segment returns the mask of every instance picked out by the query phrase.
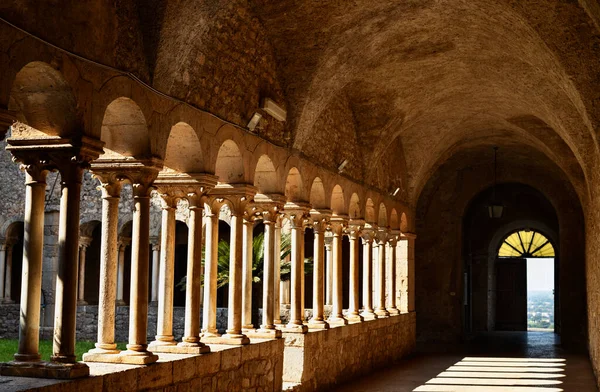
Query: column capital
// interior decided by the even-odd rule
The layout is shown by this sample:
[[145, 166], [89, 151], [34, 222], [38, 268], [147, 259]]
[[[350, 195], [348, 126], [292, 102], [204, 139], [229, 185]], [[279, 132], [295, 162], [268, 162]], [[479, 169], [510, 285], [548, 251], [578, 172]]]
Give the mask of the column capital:
[[153, 183], [162, 167], [162, 162], [159, 158], [137, 159], [105, 159], [101, 157], [91, 163], [91, 171], [97, 176], [104, 177], [104, 181], [114, 189], [107, 188], [107, 195], [111, 190], [113, 193], [121, 190], [115, 184], [126, 181], [132, 185], [134, 198], [149, 197], [150, 193], [153, 189]]
[[92, 170], [91, 172], [94, 178], [96, 178], [100, 183], [98, 188], [102, 193], [102, 198], [119, 198], [122, 190], [123, 182], [127, 179], [117, 171], [110, 171]]
[[149, 241], [153, 248], [157, 246], [159, 250], [160, 248], [160, 237], [156, 236], [150, 236], [149, 239]]
[[254, 186], [246, 184], [217, 184], [209, 193], [209, 195], [214, 197], [213, 202], [219, 203], [219, 208], [224, 204], [228, 205], [231, 211], [232, 215], [243, 216], [249, 203], [252, 202], [257, 190]]
[[361, 231], [361, 237], [362, 237], [364, 241], [371, 243], [374, 241], [377, 233], [377, 225], [372, 223], [365, 223], [362, 230]]
[[376, 233], [376, 237], [375, 238], [378, 244], [384, 244], [388, 241], [389, 237], [389, 231], [387, 227], [379, 227]]
[[127, 246], [131, 245], [131, 238], [124, 237], [120, 237], [118, 241], [118, 244], [119, 248], [123, 248]]
[[388, 242], [389, 242], [391, 246], [395, 246], [399, 240], [400, 238], [401, 233], [400, 230], [394, 229], [390, 229], [388, 232]]
[[217, 177], [211, 174], [205, 173], [174, 173], [161, 171], [158, 175], [153, 184], [162, 197], [167, 197], [173, 199], [168, 202], [176, 207], [175, 202], [179, 199], [187, 199], [189, 203], [190, 208], [194, 208], [201, 207], [205, 201], [206, 194], [217, 185]]
[[81, 236], [79, 239], [79, 247], [81, 248], [85, 248], [89, 247], [92, 241], [92, 238], [85, 236]]
[[323, 233], [330, 229], [331, 210], [327, 209], [312, 209], [310, 212], [310, 218], [312, 222], [312, 228], [315, 233]]
[[330, 229], [333, 235], [335, 236], [339, 236], [343, 235], [345, 231], [348, 226], [348, 216], [335, 215], [330, 218]]
[[364, 226], [364, 220], [356, 219], [351, 219], [348, 224], [346, 231], [350, 239], [354, 239], [355, 240], [359, 238], [357, 237], [360, 237], [362, 230]]
[[284, 207], [284, 213], [286, 218], [288, 218], [293, 228], [305, 228], [305, 222], [309, 215], [310, 207], [309, 203], [301, 202], [287, 202]]
[[254, 197], [254, 205], [257, 207], [262, 218], [265, 223], [270, 223], [277, 224], [277, 221], [281, 218], [283, 206], [285, 205], [286, 199], [284, 195], [280, 194], [256, 194]]

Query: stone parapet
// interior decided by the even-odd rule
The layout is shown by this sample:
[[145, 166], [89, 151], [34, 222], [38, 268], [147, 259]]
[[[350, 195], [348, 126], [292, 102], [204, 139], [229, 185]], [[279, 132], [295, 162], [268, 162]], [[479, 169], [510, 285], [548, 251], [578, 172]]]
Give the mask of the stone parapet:
[[412, 353], [415, 348], [416, 324], [416, 313], [412, 312], [389, 318], [373, 320], [326, 330], [313, 330], [306, 334], [284, 334], [285, 340], [284, 368], [283, 381], [294, 386], [294, 391], [305, 391], [326, 390], [332, 386], [355, 378], [387, 365]]

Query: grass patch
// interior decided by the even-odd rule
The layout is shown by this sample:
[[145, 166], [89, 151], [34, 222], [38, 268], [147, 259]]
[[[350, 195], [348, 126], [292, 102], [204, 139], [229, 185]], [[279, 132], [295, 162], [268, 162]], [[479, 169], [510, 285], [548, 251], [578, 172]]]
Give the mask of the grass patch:
[[[7, 362], [13, 360], [13, 354], [17, 352], [18, 346], [18, 339], [0, 339], [0, 362]], [[95, 347], [93, 341], [76, 341], [75, 352], [78, 361], [81, 361], [83, 353], [84, 353]], [[42, 360], [49, 360], [52, 354], [52, 340], [40, 340], [39, 350]], [[117, 348], [124, 351], [126, 343], [118, 343]]]

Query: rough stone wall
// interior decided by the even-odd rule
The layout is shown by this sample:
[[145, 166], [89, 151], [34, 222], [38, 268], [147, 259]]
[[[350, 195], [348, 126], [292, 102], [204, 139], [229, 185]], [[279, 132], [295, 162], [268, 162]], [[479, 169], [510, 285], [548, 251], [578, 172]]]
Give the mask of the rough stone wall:
[[284, 343], [283, 339], [256, 342], [245, 346], [211, 346], [212, 353], [200, 355], [161, 354], [161, 361], [147, 366], [90, 363], [90, 377], [68, 382], [57, 380], [45, 380], [41, 387], [34, 390], [41, 392], [77, 392], [86, 390], [107, 392], [112, 391], [128, 392], [133, 391], [221, 392], [277, 392], [282, 390], [282, 380]]
[[321, 331], [312, 331], [305, 335], [289, 333], [285, 335], [284, 371], [283, 378], [284, 382], [301, 383], [295, 390], [302, 391], [325, 391], [336, 385], [383, 367], [412, 353], [415, 347], [416, 313], [407, 313], [385, 319], [374, 320]]

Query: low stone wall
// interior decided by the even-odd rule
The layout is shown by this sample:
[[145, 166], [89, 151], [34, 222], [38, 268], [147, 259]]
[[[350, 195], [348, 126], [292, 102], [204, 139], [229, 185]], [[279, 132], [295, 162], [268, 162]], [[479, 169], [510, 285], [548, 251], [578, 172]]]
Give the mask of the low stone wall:
[[[283, 338], [275, 340], [256, 341], [246, 346], [233, 346], [211, 345], [211, 353], [200, 355], [159, 354], [159, 363], [143, 366], [89, 363], [91, 376], [87, 378], [68, 382], [56, 380], [7, 377], [0, 377], [0, 381], [7, 390], [14, 391], [33, 389], [37, 392], [121, 391], [166, 391], [189, 392], [195, 391], [228, 392], [248, 392], [252, 391], [277, 392], [282, 390], [282, 381], [284, 346]], [[23, 385], [22, 390], [18, 385]]]
[[331, 387], [383, 367], [412, 353], [415, 348], [416, 324], [416, 313], [412, 312], [384, 319], [379, 319], [321, 331], [312, 331], [306, 334], [284, 333], [285, 345], [283, 382], [299, 384], [293, 391], [312, 391], [327, 390]]

